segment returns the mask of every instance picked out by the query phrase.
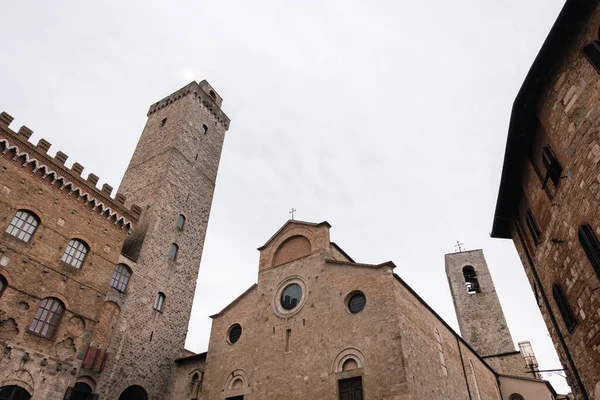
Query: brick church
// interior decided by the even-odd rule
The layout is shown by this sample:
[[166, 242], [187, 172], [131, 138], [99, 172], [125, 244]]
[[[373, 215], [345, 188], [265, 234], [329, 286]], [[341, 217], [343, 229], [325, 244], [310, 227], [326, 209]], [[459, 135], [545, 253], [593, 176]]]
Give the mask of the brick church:
[[183, 349], [224, 136], [230, 121], [221, 110], [222, 98], [206, 81], [191, 83], [150, 107], [147, 122], [117, 194], [107, 183], [98, 189], [96, 174], [82, 178], [83, 166], [76, 162], [66, 167], [67, 154], [48, 155], [49, 141], [29, 142], [30, 128], [10, 129], [11, 115], [0, 113], [0, 215], [4, 221], [0, 254], [0, 400], [53, 399], [216, 399], [440, 399], [556, 399], [554, 389], [537, 375], [532, 353], [516, 351], [481, 250], [446, 255], [446, 269], [462, 334], [458, 334], [394, 272], [394, 263], [359, 264], [330, 239], [330, 224], [289, 221], [260, 248], [257, 283], [215, 315], [207, 353], [191, 354]]

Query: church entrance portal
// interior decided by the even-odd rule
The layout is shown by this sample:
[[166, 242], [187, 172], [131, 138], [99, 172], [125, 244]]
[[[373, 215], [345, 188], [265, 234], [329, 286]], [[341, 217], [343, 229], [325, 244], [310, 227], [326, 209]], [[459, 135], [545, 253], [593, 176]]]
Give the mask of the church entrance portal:
[[360, 376], [355, 378], [344, 379], [339, 381], [339, 400], [363, 400], [362, 380]]
[[29, 393], [24, 389], [20, 387], [16, 386], [5, 386], [0, 388], [0, 400], [29, 400], [31, 397]]
[[120, 396], [118, 400], [147, 400], [148, 398], [147, 393], [143, 387], [137, 385], [133, 385], [124, 390]]

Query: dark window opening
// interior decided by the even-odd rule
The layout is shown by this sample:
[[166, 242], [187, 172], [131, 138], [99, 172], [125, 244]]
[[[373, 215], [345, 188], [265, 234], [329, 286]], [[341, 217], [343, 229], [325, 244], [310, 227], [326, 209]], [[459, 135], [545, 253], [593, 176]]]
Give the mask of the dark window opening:
[[212, 99], [215, 100], [216, 100], [216, 93], [212, 90], [210, 90], [209, 94]]
[[29, 400], [31, 397], [29, 393], [24, 389], [18, 386], [11, 385], [13, 386], [8, 386], [0, 387], [0, 400]]
[[167, 121], [167, 118], [163, 118], [165, 119], [162, 119], [161, 123], [161, 127], [164, 127]]
[[541, 231], [538, 225], [531, 209], [526, 210], [526, 224], [532, 238], [536, 244], [541, 242]]
[[366, 298], [364, 294], [360, 292], [354, 294], [349, 298], [348, 303], [348, 310], [353, 314], [355, 314], [361, 312], [364, 308], [366, 304]]
[[177, 260], [178, 252], [178, 245], [174, 243], [172, 243], [170, 247], [168, 259], [172, 261], [176, 261]]
[[227, 400], [244, 400], [244, 396], [243, 395], [239, 395], [240, 396], [229, 397], [225, 399]]
[[345, 379], [338, 381], [339, 400], [363, 400], [362, 378], [360, 376], [352, 378]]
[[0, 295], [1, 297], [4, 291], [5, 291], [8, 286], [8, 282], [7, 281], [4, 277], [5, 276], [0, 275]]
[[591, 226], [587, 223], [582, 223], [579, 227], [578, 231], [578, 235], [579, 241], [598, 278], [600, 279], [600, 243]]
[[595, 69], [600, 74], [600, 41], [592, 41], [584, 46], [582, 49], [583, 54], [589, 62]]
[[206, 135], [208, 131], [208, 129], [207, 125], [203, 124], [201, 130], [202, 134]]
[[563, 320], [569, 332], [573, 330], [577, 323], [575, 316], [569, 304], [561, 286], [558, 283], [554, 283], [552, 287], [552, 291], [554, 299], [558, 307]]
[[291, 333], [291, 329], [287, 329], [286, 332], [286, 337], [285, 352], [289, 352], [290, 350], [290, 345]]
[[166, 297], [164, 293], [160, 292], [158, 292], [156, 297], [155, 300], [154, 309], [160, 312], [164, 311], [163, 310], [164, 304]]
[[463, 269], [463, 274], [468, 294], [475, 294], [481, 292], [476, 273], [472, 266], [465, 266]]
[[242, 327], [238, 324], [234, 324], [229, 330], [229, 331], [228, 337], [230, 344], [235, 344], [240, 338], [242, 334]]
[[185, 223], [185, 215], [184, 217], [181, 213], [178, 217], [177, 222], [177, 227], [179, 230], [183, 230]]
[[559, 162], [555, 155], [548, 145], [543, 147], [542, 154], [542, 162], [546, 172], [542, 188], [546, 187], [548, 180], [552, 181], [555, 187], [557, 187], [561, 178], [562, 171], [562, 167]]
[[280, 302], [282, 307], [286, 310], [291, 310], [295, 308], [300, 301], [302, 297], [302, 291], [301, 287], [297, 284], [292, 284], [287, 286], [282, 293]]

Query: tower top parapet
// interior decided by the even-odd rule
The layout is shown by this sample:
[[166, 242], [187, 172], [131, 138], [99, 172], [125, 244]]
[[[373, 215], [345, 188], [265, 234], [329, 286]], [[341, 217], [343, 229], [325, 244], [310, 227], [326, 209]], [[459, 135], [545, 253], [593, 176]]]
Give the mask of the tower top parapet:
[[193, 81], [187, 85], [168, 96], [151, 105], [147, 114], [148, 117], [165, 107], [189, 95], [193, 95], [195, 99], [199, 101], [201, 105], [211, 112], [219, 123], [222, 123], [228, 130], [230, 121], [229, 117], [221, 110], [223, 99], [205, 79], [199, 83]]

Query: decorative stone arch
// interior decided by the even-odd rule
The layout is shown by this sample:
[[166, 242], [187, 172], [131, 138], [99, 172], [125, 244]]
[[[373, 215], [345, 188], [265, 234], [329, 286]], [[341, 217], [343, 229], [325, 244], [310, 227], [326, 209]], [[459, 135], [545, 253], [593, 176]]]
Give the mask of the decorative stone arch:
[[4, 268], [1, 265], [0, 267], [0, 275], [1, 275], [5, 278], [8, 285], [8, 286], [12, 286], [13, 284], [13, 279], [9, 271]]
[[30, 211], [39, 219], [39, 223], [38, 227], [42, 225], [46, 222], [46, 219], [43, 213], [40, 209], [33, 205], [29, 203], [18, 203], [15, 207], [15, 213], [20, 210]]
[[[276, 266], [274, 262], [277, 253], [284, 242], [296, 236], [301, 236], [307, 239], [310, 243], [310, 251], [308, 255], [312, 253], [316, 247], [316, 239], [313, 231], [304, 227], [296, 227], [285, 232], [278, 238], [272, 243], [268, 245], [271, 249], [267, 259], [269, 261], [265, 264], [270, 268]], [[293, 261], [294, 260], [289, 260], [285, 262]], [[277, 265], [284, 264], [282, 263]]]
[[20, 369], [11, 373], [4, 379], [0, 381], [0, 387], [9, 386], [18, 386], [22, 388], [28, 392], [32, 397], [34, 393], [34, 381], [32, 376], [30, 372], [24, 369]]
[[189, 390], [188, 391], [192, 398], [197, 398], [200, 391], [203, 380], [204, 372], [196, 368], [195, 367], [188, 375]]
[[226, 377], [222, 390], [223, 392], [227, 392], [227, 397], [229, 397], [237, 395], [241, 395], [248, 392], [249, 383], [248, 376], [246, 371], [242, 369], [236, 369], [230, 374]]
[[91, 377], [86, 375], [82, 375], [84, 376], [81, 376], [76, 379], [75, 384], [78, 383], [84, 383], [88, 385], [92, 390], [92, 392], [94, 392], [96, 388], [96, 381]]
[[63, 252], [64, 254], [64, 250], [68, 244], [70, 240], [77, 240], [81, 241], [87, 246], [88, 250], [88, 252], [85, 257], [84, 262], [88, 259], [87, 258], [90, 254], [95, 252], [95, 245], [94, 245], [92, 240], [85, 236], [80, 234], [79, 234], [69, 237], [67, 242], [62, 246], [61, 247], [61, 258]]
[[40, 296], [40, 301], [46, 298], [51, 297], [56, 298], [62, 302], [65, 308], [65, 310], [69, 310], [70, 308], [69, 303], [65, 296], [60, 293], [51, 291], [47, 291], [49, 292], [43, 292]]
[[332, 373], [336, 374], [344, 372], [344, 365], [349, 361], [354, 361], [356, 364], [355, 370], [363, 369], [366, 364], [366, 359], [363, 353], [359, 349], [355, 348], [346, 348], [339, 353], [336, 357], [332, 366]]
[[134, 380], [121, 385], [119, 390], [115, 392], [119, 394], [119, 400], [127, 400], [127, 398], [122, 398], [124, 392], [128, 390], [129, 389], [134, 389], [141, 388], [145, 394], [145, 398], [146, 400], [149, 398], [147, 392], [147, 391], [144, 386], [144, 382], [143, 382], [139, 380]]

